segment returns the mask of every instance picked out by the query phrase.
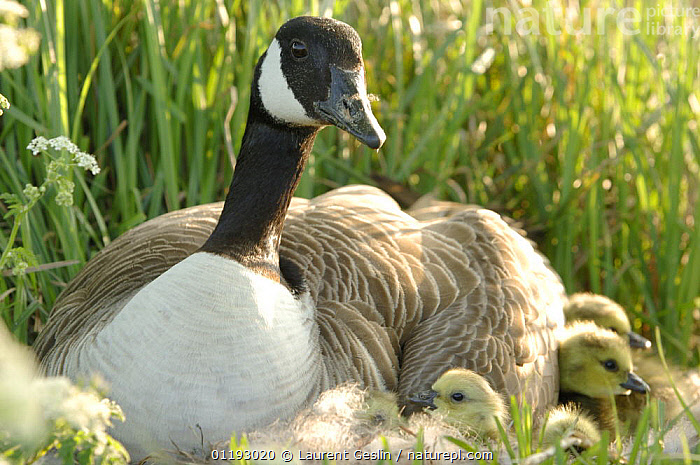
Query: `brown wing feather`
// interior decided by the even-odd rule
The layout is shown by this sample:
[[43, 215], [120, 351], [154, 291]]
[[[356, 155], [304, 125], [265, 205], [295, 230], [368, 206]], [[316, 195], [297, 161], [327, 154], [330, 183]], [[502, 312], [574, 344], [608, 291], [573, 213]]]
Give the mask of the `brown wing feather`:
[[[406, 394], [428, 387], [446, 368], [462, 365], [486, 376], [498, 389], [509, 394], [525, 393], [525, 397], [539, 410], [555, 401], [558, 389], [555, 344], [550, 330], [562, 320], [563, 290], [561, 283], [532, 248], [494, 213], [469, 207], [445, 215], [425, 216], [421, 222], [401, 211], [393, 200], [379, 190], [364, 186], [352, 186], [333, 191], [309, 201], [295, 199], [287, 215], [280, 253], [302, 268], [312, 297], [316, 303], [321, 346], [330, 377], [323, 383], [328, 387], [350, 379], [371, 388], [384, 387]], [[136, 291], [198, 248], [215, 225], [222, 203], [194, 207], [158, 217], [124, 234], [90, 261], [58, 300], [50, 321], [34, 347], [50, 373], [60, 373], [62, 348], [71, 343], [71, 333], [97, 330], [110, 321]]]
[[[288, 252], [300, 249], [323, 251], [313, 257], [304, 258], [309, 281], [320, 285], [317, 302], [350, 302], [365, 318], [383, 326], [385, 331], [394, 333], [402, 350], [396, 354], [400, 364], [398, 391], [402, 396], [429, 387], [444, 370], [453, 366], [464, 366], [485, 375], [498, 390], [511, 394], [524, 393], [529, 403], [539, 410], [554, 402], [559, 387], [555, 353], [556, 345], [551, 330], [562, 322], [561, 309], [565, 298], [563, 287], [542, 256], [534, 251], [526, 240], [515, 232], [495, 213], [470, 206], [447, 205], [449, 214], [434, 208], [432, 217], [423, 210], [420, 222], [402, 212], [384, 193], [368, 187], [347, 187], [313, 200], [303, 209], [289, 213], [281, 252], [292, 259]], [[392, 347], [386, 342], [381, 348], [375, 347], [370, 353], [387, 357]]]

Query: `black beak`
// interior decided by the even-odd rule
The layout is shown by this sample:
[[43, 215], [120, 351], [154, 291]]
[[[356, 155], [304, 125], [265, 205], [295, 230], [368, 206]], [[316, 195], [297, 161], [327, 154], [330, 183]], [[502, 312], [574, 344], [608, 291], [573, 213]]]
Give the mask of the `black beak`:
[[386, 139], [386, 135], [374, 116], [371, 109], [369, 100], [367, 96], [363, 70], [349, 71], [331, 67], [331, 86], [329, 98], [322, 102], [315, 102], [315, 108], [328, 124], [332, 124], [346, 131], [371, 148], [376, 149], [380, 148]]
[[426, 407], [432, 410], [438, 409], [434, 402], [434, 400], [438, 395], [437, 391], [430, 389], [429, 390], [425, 390], [411, 396], [409, 398], [410, 401], [419, 405], [423, 407]]
[[627, 333], [629, 338], [629, 344], [631, 348], [650, 349], [651, 347], [651, 341], [642, 336], [637, 333], [631, 331]]
[[626, 382], [619, 384], [623, 387], [641, 393], [645, 393], [650, 391], [650, 387], [643, 379], [633, 372], [628, 373], [628, 378]]

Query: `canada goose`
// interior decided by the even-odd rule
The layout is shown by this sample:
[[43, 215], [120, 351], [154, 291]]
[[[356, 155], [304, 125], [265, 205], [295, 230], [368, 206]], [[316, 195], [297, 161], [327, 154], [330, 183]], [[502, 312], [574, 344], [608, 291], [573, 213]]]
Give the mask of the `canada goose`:
[[[344, 384], [322, 392], [312, 405], [300, 411], [288, 426], [282, 423], [278, 431], [272, 430], [272, 436], [287, 437], [289, 442], [307, 449], [324, 450], [340, 450], [350, 448], [359, 448], [375, 439], [380, 434], [397, 435], [399, 425], [404, 421], [400, 417], [396, 396], [392, 393], [382, 391], [361, 389], [356, 385]], [[265, 430], [252, 434], [252, 436], [271, 437], [270, 433]]]
[[280, 418], [289, 418], [329, 388], [350, 380], [365, 388], [397, 391], [401, 397], [429, 386], [441, 370], [458, 364], [484, 374], [499, 391], [522, 397], [541, 410], [556, 401], [558, 377], [553, 330], [563, 324], [564, 287], [540, 255], [493, 212], [474, 209], [440, 221], [419, 222], [401, 211], [388, 196], [370, 187], [344, 187], [311, 200], [292, 200], [292, 195], [318, 130], [324, 124], [336, 124], [376, 149], [385, 138], [371, 112], [366, 94], [359, 36], [349, 25], [330, 19], [303, 17], [284, 23], [255, 69], [248, 122], [230, 190], [223, 208], [216, 203], [165, 214], [124, 234], [93, 258], [63, 292], [35, 346], [46, 372], [78, 378], [98, 371], [111, 385], [111, 396], [122, 405], [127, 421], [113, 432], [132, 452], [176, 443], [181, 448], [198, 446], [190, 431], [197, 426], [212, 441], [264, 426]]
[[[651, 342], [631, 331], [631, 325], [623, 308], [615, 302], [604, 296], [586, 293], [572, 295], [564, 309], [567, 322], [590, 320], [599, 326], [610, 329], [619, 334], [629, 336], [631, 347], [646, 349], [650, 348]], [[632, 358], [635, 371], [650, 387], [649, 397], [665, 402], [665, 420], [673, 420], [684, 410], [668, 380], [667, 373], [657, 355], [650, 351], [632, 351]], [[647, 401], [646, 393], [633, 392], [628, 396], [615, 396], [618, 419], [634, 428], [641, 412]], [[695, 372], [690, 371], [684, 372], [675, 366], [669, 366], [670, 373], [679, 391], [687, 403], [692, 404], [700, 399], [700, 376]]]
[[563, 438], [572, 436], [580, 440], [579, 449], [587, 449], [599, 442], [601, 438], [600, 433], [593, 419], [583, 412], [580, 407], [572, 403], [564, 405], [560, 405], [550, 410], [547, 419], [542, 438], [542, 445], [545, 447], [550, 447], [560, 442]]
[[367, 392], [364, 402], [364, 408], [359, 411], [357, 416], [374, 425], [389, 428], [398, 427], [402, 422], [398, 400], [396, 394], [392, 392], [375, 390]]
[[[673, 387], [668, 378], [669, 373], [676, 388], [686, 404], [690, 407], [697, 407], [700, 403], [700, 375], [697, 370], [681, 370], [678, 366], [668, 365], [668, 375], [656, 352], [633, 354], [635, 370], [650, 386], [649, 398], [657, 400], [664, 403], [664, 417], [667, 422], [677, 419], [683, 413], [683, 406], [679, 400]], [[640, 393], [633, 392], [630, 396], [616, 397], [616, 405], [619, 419], [624, 422], [629, 422], [632, 428], [636, 426], [643, 408], [648, 402], [647, 396]]]
[[590, 397], [603, 398], [612, 395], [627, 395], [632, 390], [639, 392], [648, 392], [648, 385], [638, 376], [634, 373], [630, 349], [617, 334], [589, 322], [584, 322], [569, 325], [560, 331], [559, 363], [560, 367], [560, 384], [562, 392], [576, 392]]
[[631, 351], [626, 340], [616, 333], [598, 326], [591, 322], [576, 322], [559, 331], [560, 404], [572, 401], [577, 403], [594, 416], [600, 428], [615, 432], [616, 420], [611, 402], [612, 395], [629, 395], [632, 390], [643, 394], [649, 391], [648, 384], [633, 371]]
[[[496, 440], [502, 439], [497, 425], [496, 420], [506, 429], [508, 417], [506, 404], [502, 396], [493, 390], [484, 377], [469, 370], [461, 369], [452, 369], [442, 374], [429, 390], [422, 391], [411, 396], [411, 401], [426, 408], [445, 422], [465, 434], [475, 433], [481, 437]], [[566, 437], [578, 438], [577, 448], [587, 449], [600, 440], [600, 434], [592, 419], [573, 404], [557, 406], [549, 410], [547, 422], [543, 434], [543, 447], [550, 447]]]
[[429, 390], [419, 392], [410, 397], [411, 401], [428, 408], [429, 412], [439, 414], [445, 422], [457, 428], [462, 432], [466, 434], [473, 432], [480, 436], [496, 440], [500, 437], [496, 419], [505, 427], [508, 416], [506, 406], [502, 396], [497, 393], [489, 384], [484, 377], [470, 370], [458, 368], [454, 368], [442, 374]]
[[564, 308], [564, 312], [567, 323], [578, 321], [593, 321], [599, 326], [613, 331], [621, 335], [628, 337], [630, 346], [636, 348], [647, 349], [651, 348], [651, 342], [647, 339], [631, 330], [630, 322], [623, 308], [617, 303], [605, 296], [588, 293], [577, 293], [570, 296], [567, 303]]
[[281, 451], [287, 449], [294, 451], [294, 459], [291, 463], [310, 463], [309, 457], [314, 453], [317, 460], [311, 463], [320, 463], [323, 452], [332, 452], [331, 456], [325, 456], [329, 461], [336, 457], [336, 463], [373, 463], [377, 462], [376, 451], [381, 450], [390, 452], [394, 463], [404, 463], [408, 451], [415, 451], [417, 432], [422, 431], [422, 450], [447, 451], [458, 449], [445, 438], [459, 436], [459, 431], [435, 417], [424, 415], [414, 415], [408, 418], [398, 416], [396, 397], [387, 392], [362, 389], [355, 384], [342, 384], [321, 393], [314, 403], [298, 412], [292, 420], [276, 422], [273, 426], [247, 433], [248, 449]]

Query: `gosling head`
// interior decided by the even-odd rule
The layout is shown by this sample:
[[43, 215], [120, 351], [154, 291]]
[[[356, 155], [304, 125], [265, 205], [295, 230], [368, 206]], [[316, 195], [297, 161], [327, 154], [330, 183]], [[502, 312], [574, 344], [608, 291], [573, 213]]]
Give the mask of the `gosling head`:
[[559, 332], [559, 355], [560, 387], [561, 391], [581, 394], [593, 398], [606, 398], [612, 395], [629, 395], [631, 390], [643, 393], [649, 391], [649, 387], [633, 370], [631, 352], [627, 341], [614, 332], [602, 328], [591, 322], [579, 322], [568, 326]]
[[318, 128], [328, 125], [334, 125], [348, 132], [370, 147], [376, 149], [382, 145], [386, 137], [371, 110], [366, 88], [360, 37], [354, 29], [345, 23], [329, 18], [302, 16], [287, 21], [279, 30], [256, 67], [251, 96], [250, 117], [266, 120], [271, 123], [286, 126]]
[[368, 422], [372, 426], [391, 428], [398, 427], [401, 423], [401, 417], [396, 394], [392, 392], [378, 391], [374, 390], [367, 393], [364, 399], [364, 408], [357, 413], [357, 417]]
[[473, 432], [481, 436], [498, 439], [499, 435], [496, 418], [505, 426], [507, 418], [507, 410], [503, 399], [489, 384], [483, 377], [469, 370], [461, 368], [453, 368], [442, 374], [429, 390], [419, 392], [408, 398], [413, 402], [428, 408], [430, 412], [441, 416], [445, 422], [466, 433]]
[[568, 323], [576, 321], [593, 321], [597, 325], [615, 332], [622, 336], [626, 336], [629, 340], [629, 346], [636, 348], [647, 349], [651, 348], [651, 342], [647, 339], [631, 330], [630, 322], [623, 308], [618, 304], [605, 296], [587, 293], [578, 293], [569, 297], [568, 303], [564, 309], [565, 318]]

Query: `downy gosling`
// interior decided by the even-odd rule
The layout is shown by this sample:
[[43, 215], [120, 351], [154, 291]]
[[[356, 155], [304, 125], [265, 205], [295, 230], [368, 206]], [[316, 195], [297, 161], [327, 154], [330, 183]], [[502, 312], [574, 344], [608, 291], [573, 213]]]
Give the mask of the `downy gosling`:
[[569, 403], [564, 405], [560, 405], [550, 410], [543, 434], [542, 443], [542, 447], [551, 447], [565, 438], [572, 437], [579, 439], [580, 443], [576, 449], [587, 449], [600, 441], [601, 437], [597, 426], [594, 420], [577, 405], [574, 403]]
[[508, 419], [507, 409], [504, 399], [489, 384], [484, 377], [470, 370], [459, 368], [453, 368], [442, 374], [429, 390], [424, 390], [412, 396], [408, 399], [419, 405], [426, 407], [431, 414], [439, 415], [448, 424], [454, 427], [464, 434], [475, 434], [483, 438], [498, 440], [500, 436], [496, 420], [504, 427]]
[[593, 321], [599, 326], [608, 329], [628, 338], [630, 347], [641, 349], [650, 349], [652, 345], [650, 341], [636, 332], [632, 331], [631, 324], [625, 310], [617, 303], [605, 296], [596, 294], [586, 293], [577, 293], [570, 296], [568, 302], [564, 308], [564, 314], [567, 323], [572, 323], [576, 321]]
[[[475, 434], [482, 438], [497, 440], [501, 438], [496, 420], [505, 428], [509, 417], [504, 399], [500, 394], [493, 390], [485, 379], [472, 371], [463, 369], [451, 369], [439, 377], [430, 390], [422, 391], [412, 396], [409, 400], [427, 408], [430, 413], [439, 416], [443, 421], [466, 435]], [[571, 404], [554, 407], [550, 412], [543, 436], [543, 446], [548, 447], [568, 436], [573, 436], [580, 439], [580, 448], [587, 448], [600, 441], [600, 434], [593, 420], [577, 406]]]
[[645, 381], [634, 372], [631, 351], [627, 341], [614, 332], [600, 327], [591, 322], [576, 322], [559, 331], [560, 404], [572, 401], [580, 405], [596, 419], [600, 428], [615, 432], [616, 420], [610, 401], [611, 397], [617, 395], [627, 396], [633, 391], [641, 393], [649, 392], [649, 387]]
[[[647, 349], [651, 347], [650, 341], [631, 331], [631, 325], [626, 313], [620, 305], [605, 296], [587, 293], [573, 294], [564, 309], [567, 324], [579, 321], [591, 321], [600, 326], [629, 337], [630, 347], [640, 349]], [[641, 350], [632, 350], [632, 358], [635, 371], [650, 387], [650, 398], [662, 401], [665, 405], [665, 419], [670, 422], [682, 412], [683, 408], [670, 383], [664, 367], [657, 355], [651, 351]], [[624, 423], [629, 423], [631, 428], [635, 428], [641, 412], [647, 401], [646, 393], [633, 392], [628, 396], [616, 396], [616, 406], [619, 419]], [[676, 386], [687, 403], [692, 404], [700, 398], [700, 376], [695, 372], [684, 372], [676, 367], [670, 366], [669, 370]]]

